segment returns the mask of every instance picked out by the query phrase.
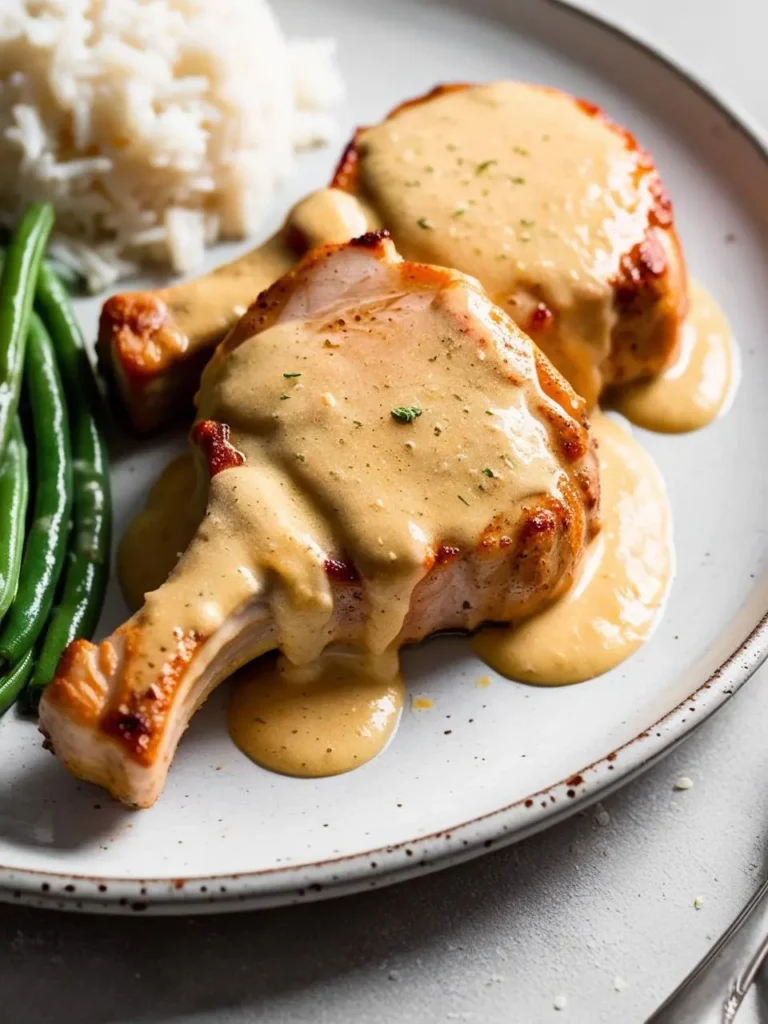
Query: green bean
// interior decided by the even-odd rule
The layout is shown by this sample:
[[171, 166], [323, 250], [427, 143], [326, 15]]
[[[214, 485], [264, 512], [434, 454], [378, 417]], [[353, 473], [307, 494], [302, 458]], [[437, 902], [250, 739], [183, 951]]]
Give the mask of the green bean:
[[30, 649], [17, 664], [5, 675], [0, 678], [0, 715], [4, 714], [16, 700], [24, 688], [33, 667], [34, 653]]
[[0, 277], [0, 459], [7, 446], [18, 404], [28, 332], [37, 278], [46, 245], [54, 220], [52, 207], [48, 204], [34, 203], [27, 208], [9, 246]]
[[16, 594], [23, 551], [28, 495], [27, 451], [20, 423], [16, 416], [5, 456], [0, 465], [0, 508], [2, 512], [0, 523], [0, 619], [4, 616]]
[[[88, 292], [87, 281], [81, 272], [74, 266], [57, 257], [47, 256], [44, 260], [44, 264], [61, 280], [70, 295], [80, 296]], [[6, 254], [5, 246], [0, 246], [0, 268], [2, 268]]]
[[0, 669], [16, 663], [34, 644], [43, 628], [53, 602], [56, 587], [65, 558], [72, 500], [72, 468], [67, 407], [52, 341], [39, 316], [32, 313], [25, 365], [25, 387], [32, 413], [35, 448], [35, 495], [34, 514], [27, 536], [17, 592], [0, 637]]
[[82, 336], [63, 285], [49, 268], [43, 266], [38, 279], [37, 306], [50, 332], [55, 347], [68, 401], [72, 441], [74, 489], [73, 518], [59, 603], [51, 614], [31, 681], [25, 693], [25, 704], [28, 710], [34, 709], [44, 688], [53, 677], [61, 654], [68, 643], [79, 636], [90, 637], [98, 622], [108, 578], [111, 529], [111, 501], [107, 451], [97, 420], [98, 399], [93, 372], [86, 353]]

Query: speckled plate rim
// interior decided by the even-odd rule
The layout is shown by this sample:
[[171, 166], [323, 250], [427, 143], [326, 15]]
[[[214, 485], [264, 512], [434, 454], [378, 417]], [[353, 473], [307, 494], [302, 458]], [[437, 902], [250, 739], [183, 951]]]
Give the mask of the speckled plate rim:
[[[676, 747], [731, 698], [768, 657], [768, 611], [736, 649], [686, 700], [635, 738], [566, 779], [497, 810], [463, 822], [446, 831], [425, 835], [408, 842], [317, 862], [237, 874], [153, 879], [102, 877], [0, 867], [0, 900], [47, 908], [94, 913], [143, 913], [163, 915], [228, 912], [320, 900], [376, 888], [447, 867], [521, 840], [556, 823], [602, 799], [641, 774]], [[768, 168], [768, 136], [744, 110], [717, 93], [636, 29], [611, 23], [575, 5], [574, 0], [543, 0], [619, 38], [667, 69], [727, 118], [759, 154]]]

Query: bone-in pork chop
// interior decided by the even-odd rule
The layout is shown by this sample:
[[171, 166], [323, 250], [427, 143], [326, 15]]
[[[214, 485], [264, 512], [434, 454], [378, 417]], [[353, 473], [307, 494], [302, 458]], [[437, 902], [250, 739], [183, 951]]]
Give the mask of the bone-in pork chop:
[[208, 490], [207, 510], [192, 542], [165, 584], [148, 595], [139, 612], [99, 646], [80, 640], [70, 645], [41, 704], [41, 724], [62, 762], [77, 775], [98, 783], [129, 805], [149, 806], [159, 794], [177, 744], [192, 714], [217, 684], [246, 662], [276, 647], [296, 666], [312, 664], [331, 643], [353, 645], [371, 665], [439, 629], [473, 630], [482, 621], [509, 621], [537, 612], [564, 591], [598, 522], [597, 463], [581, 400], [508, 316], [491, 303], [476, 281], [457, 272], [401, 260], [387, 236], [368, 235], [349, 243], [317, 249], [258, 299], [218, 350], [204, 373], [192, 435]]

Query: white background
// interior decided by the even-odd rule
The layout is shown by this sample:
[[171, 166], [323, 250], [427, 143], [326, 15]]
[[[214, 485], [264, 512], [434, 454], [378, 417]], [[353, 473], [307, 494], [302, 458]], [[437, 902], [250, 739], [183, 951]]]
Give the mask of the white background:
[[[536, 1024], [553, 1020], [568, 1024], [640, 1024], [726, 927], [764, 875], [768, 823], [768, 671], [764, 670], [672, 757], [607, 802], [599, 824], [594, 810], [525, 843], [447, 872], [393, 888], [323, 904], [230, 917], [189, 920], [85, 919], [14, 908], [0, 908], [0, 1020], [13, 1024], [195, 1021], [216, 1024], [248, 1022], [334, 1024], [462, 1020], [494, 1024]], [[581, 0], [580, 5], [634, 30], [693, 71], [768, 131], [768, 3], [756, 0]], [[758, 989], [738, 1024], [768, 1020]], [[672, 784], [682, 774], [694, 779], [693, 789], [678, 793]], [[560, 1012], [552, 1005], [559, 995], [568, 1001]]]

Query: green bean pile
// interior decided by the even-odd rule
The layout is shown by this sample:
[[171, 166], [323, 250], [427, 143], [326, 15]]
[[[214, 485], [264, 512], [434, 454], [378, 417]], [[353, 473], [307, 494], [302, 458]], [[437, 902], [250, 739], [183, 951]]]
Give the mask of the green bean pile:
[[24, 710], [35, 712], [42, 691], [53, 676], [60, 656], [71, 639], [92, 636], [100, 614], [109, 571], [111, 511], [107, 450], [98, 423], [98, 392], [84, 342], [55, 262], [43, 259], [53, 222], [53, 209], [46, 203], [29, 206], [7, 246], [0, 278], [0, 715], [21, 696]]

